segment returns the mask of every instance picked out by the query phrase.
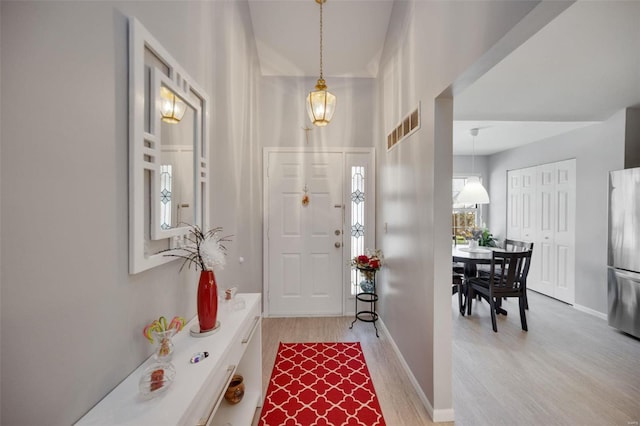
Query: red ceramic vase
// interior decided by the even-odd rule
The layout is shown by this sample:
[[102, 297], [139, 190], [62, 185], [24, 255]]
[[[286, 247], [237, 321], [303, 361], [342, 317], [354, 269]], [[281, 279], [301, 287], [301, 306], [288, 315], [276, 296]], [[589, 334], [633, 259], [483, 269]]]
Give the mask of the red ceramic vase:
[[202, 270], [200, 276], [197, 297], [197, 309], [200, 329], [200, 333], [209, 331], [215, 328], [217, 317], [218, 304], [217, 289], [214, 272], [207, 270]]

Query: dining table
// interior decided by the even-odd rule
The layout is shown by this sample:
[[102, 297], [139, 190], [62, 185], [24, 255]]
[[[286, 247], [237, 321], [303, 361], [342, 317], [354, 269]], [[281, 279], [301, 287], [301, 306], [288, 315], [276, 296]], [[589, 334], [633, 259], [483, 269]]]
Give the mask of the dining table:
[[[472, 247], [463, 245], [452, 245], [452, 262], [454, 263], [463, 264], [464, 270], [464, 279], [466, 283], [468, 279], [477, 277], [477, 265], [486, 264], [491, 264], [493, 251], [504, 251], [504, 249], [493, 247], [484, 247], [480, 246], [476, 247]], [[496, 313], [500, 314], [507, 315], [507, 311], [500, 306], [499, 300], [496, 306]], [[466, 286], [467, 292], [466, 297], [469, 298], [469, 286]]]

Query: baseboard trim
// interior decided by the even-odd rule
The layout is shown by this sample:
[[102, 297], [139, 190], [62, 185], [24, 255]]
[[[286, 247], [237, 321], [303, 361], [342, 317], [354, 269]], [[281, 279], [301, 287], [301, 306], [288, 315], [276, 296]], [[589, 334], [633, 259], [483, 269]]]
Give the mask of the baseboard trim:
[[607, 321], [608, 319], [607, 314], [602, 313], [593, 309], [577, 304], [573, 304], [574, 310], [575, 309], [597, 317], [603, 320]]
[[447, 422], [453, 422], [454, 420], [454, 409], [452, 408], [450, 409], [440, 409], [434, 410], [432, 419], [434, 423]]
[[454, 409], [434, 409], [405, 360], [402, 354], [386, 326], [380, 317], [377, 321], [382, 333], [386, 335], [403, 368], [409, 377], [410, 381], [432, 420], [434, 423], [443, 422], [454, 422]]

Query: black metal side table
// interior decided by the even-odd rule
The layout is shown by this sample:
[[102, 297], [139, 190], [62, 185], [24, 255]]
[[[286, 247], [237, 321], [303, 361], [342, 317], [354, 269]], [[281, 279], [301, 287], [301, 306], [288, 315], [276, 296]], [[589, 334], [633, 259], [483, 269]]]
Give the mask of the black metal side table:
[[[378, 315], [376, 311], [376, 303], [378, 300], [378, 296], [376, 292], [376, 275], [377, 269], [375, 269], [364, 267], [357, 267], [357, 269], [366, 279], [368, 274], [371, 276], [371, 280], [365, 279], [373, 284], [370, 292], [368, 291], [361, 290], [358, 284], [358, 292], [355, 297], [355, 318], [352, 322], [349, 328], [352, 329], [356, 321], [360, 320], [360, 321], [372, 323], [376, 332], [376, 337], [379, 337], [376, 322], [378, 319]], [[359, 301], [360, 302], [364, 303], [364, 310], [358, 310]]]

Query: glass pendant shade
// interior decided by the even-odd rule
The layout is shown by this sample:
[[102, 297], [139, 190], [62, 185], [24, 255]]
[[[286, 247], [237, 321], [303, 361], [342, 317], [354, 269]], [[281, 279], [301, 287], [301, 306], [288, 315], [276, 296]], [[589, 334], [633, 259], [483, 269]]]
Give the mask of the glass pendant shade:
[[310, 119], [315, 126], [323, 127], [329, 124], [335, 111], [336, 103], [336, 96], [327, 91], [326, 83], [323, 77], [323, 4], [327, 0], [314, 0], [319, 4], [320, 8], [320, 75], [315, 87], [315, 91], [311, 91], [306, 98], [306, 108]]
[[162, 121], [174, 124], [180, 122], [186, 111], [186, 104], [170, 90], [164, 87], [161, 87], [160, 92], [160, 109]]
[[334, 113], [336, 104], [336, 97], [328, 91], [323, 79], [319, 79], [316, 86], [316, 90], [309, 93], [306, 100], [307, 111], [310, 119], [313, 123], [315, 125], [320, 127], [325, 126], [330, 122]]
[[458, 195], [456, 199], [456, 204], [487, 204], [490, 202], [488, 194], [486, 190], [480, 182], [478, 177], [469, 177], [465, 185]]

